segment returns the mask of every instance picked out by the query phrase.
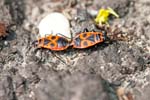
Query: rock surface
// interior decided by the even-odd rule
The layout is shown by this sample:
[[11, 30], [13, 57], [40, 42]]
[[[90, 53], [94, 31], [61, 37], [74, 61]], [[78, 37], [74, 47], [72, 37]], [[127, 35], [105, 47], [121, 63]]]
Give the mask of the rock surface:
[[[118, 96], [116, 92], [117, 87], [122, 87], [129, 91], [134, 98], [134, 100], [149, 100], [150, 68], [150, 50], [149, 31], [150, 27], [149, 23], [149, 0], [119, 0], [111, 0], [107, 3], [106, 0], [82, 0], [82, 2], [78, 0], [39, 0], [1, 0], [0, 5], [0, 21], [4, 21], [8, 25], [15, 24], [16, 30], [12, 27], [8, 28], [9, 32], [7, 37], [0, 39], [0, 100], [59, 100], [57, 99], [66, 100], [118, 100]], [[57, 11], [65, 14], [66, 17], [69, 18], [73, 36], [77, 33], [83, 32], [86, 27], [89, 31], [96, 30], [101, 31], [93, 24], [93, 16], [89, 15], [86, 9], [91, 8], [98, 10], [101, 7], [106, 7], [108, 6], [112, 7], [121, 16], [120, 19], [116, 19], [110, 18], [110, 24], [112, 31], [119, 29], [123, 35], [127, 35], [129, 39], [126, 41], [121, 41], [117, 40], [112, 42], [107, 42], [99, 44], [87, 49], [80, 50], [71, 48], [61, 52], [56, 52], [44, 49], [37, 49], [32, 44], [38, 34], [33, 34], [36, 26], [43, 17], [51, 12]]]
[[66, 100], [101, 100], [109, 100], [109, 96], [107, 92], [104, 91], [106, 91], [103, 87], [103, 80], [99, 77], [94, 75], [79, 73], [75, 73], [71, 75], [69, 74], [62, 74], [62, 75], [57, 73], [53, 74], [52, 73], [48, 75], [37, 84], [35, 90], [35, 95], [37, 95], [36, 99], [39, 100], [49, 100], [50, 97], [53, 100], [59, 100], [57, 99]]

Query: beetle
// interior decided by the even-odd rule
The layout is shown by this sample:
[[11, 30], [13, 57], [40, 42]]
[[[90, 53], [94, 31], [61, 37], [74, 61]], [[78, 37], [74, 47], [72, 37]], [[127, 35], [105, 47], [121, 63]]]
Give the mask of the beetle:
[[45, 48], [55, 51], [59, 51], [67, 49], [70, 45], [70, 41], [66, 38], [61, 36], [55, 35], [50, 34], [50, 35], [40, 38], [32, 43], [40, 48]]
[[73, 47], [74, 48], [82, 49], [90, 47], [96, 45], [96, 44], [104, 42], [106, 39], [107, 38], [106, 33], [105, 31], [97, 32], [93, 32], [95, 31], [91, 32], [83, 32], [79, 34], [76, 35], [73, 39], [71, 44]]

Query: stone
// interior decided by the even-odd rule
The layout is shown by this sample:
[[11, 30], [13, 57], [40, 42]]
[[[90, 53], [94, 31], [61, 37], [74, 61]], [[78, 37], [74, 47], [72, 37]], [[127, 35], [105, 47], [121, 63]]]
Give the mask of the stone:
[[70, 38], [71, 38], [70, 27], [68, 19], [62, 14], [57, 12], [53, 12], [55, 13], [51, 13], [49, 14], [41, 20], [38, 26], [40, 36], [42, 37], [46, 37], [45, 36], [50, 34], [64, 36]]

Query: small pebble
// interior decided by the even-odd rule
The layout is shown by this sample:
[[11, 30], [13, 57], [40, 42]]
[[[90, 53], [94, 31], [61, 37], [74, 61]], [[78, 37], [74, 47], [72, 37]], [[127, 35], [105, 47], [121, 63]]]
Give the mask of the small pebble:
[[4, 45], [7, 46], [8, 44], [7, 40], [6, 42], [5, 40]]

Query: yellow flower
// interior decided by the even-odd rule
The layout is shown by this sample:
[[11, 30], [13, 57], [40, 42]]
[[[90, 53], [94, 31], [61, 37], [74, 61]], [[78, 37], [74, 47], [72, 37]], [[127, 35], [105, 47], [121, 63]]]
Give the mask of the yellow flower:
[[105, 24], [109, 25], [108, 22], [108, 18], [110, 14], [111, 14], [118, 18], [119, 16], [114, 10], [108, 7], [107, 9], [100, 9], [98, 15], [97, 13], [97, 17], [95, 19], [96, 24], [101, 24], [99, 25]]

